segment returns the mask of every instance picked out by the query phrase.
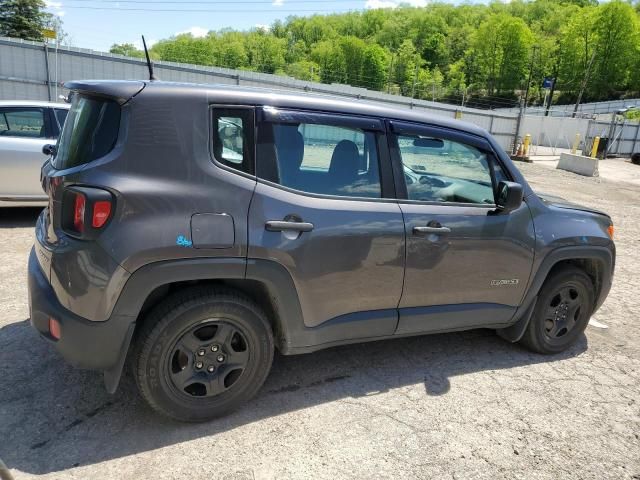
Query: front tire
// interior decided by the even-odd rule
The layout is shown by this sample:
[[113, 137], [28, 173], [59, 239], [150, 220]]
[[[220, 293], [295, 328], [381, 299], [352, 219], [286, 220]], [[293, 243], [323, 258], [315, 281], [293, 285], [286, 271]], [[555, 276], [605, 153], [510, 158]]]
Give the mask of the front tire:
[[255, 395], [266, 379], [273, 361], [274, 347], [272, 331], [262, 310], [247, 297], [233, 290], [215, 287], [197, 287], [174, 294], [154, 308], [144, 323], [138, 339], [135, 360], [135, 377], [142, 396], [152, 408], [162, 414], [180, 421], [193, 422], [205, 421], [227, 414]]
[[566, 267], [550, 274], [540, 291], [532, 317], [521, 341], [524, 346], [535, 352], [545, 354], [553, 354], [561, 352], [570, 347], [585, 330], [593, 311], [595, 294], [593, 283], [583, 270], [575, 267]]

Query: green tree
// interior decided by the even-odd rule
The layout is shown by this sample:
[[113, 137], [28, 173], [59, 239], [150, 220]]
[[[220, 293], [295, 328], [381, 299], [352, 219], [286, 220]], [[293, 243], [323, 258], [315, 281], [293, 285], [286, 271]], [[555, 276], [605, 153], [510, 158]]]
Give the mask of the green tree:
[[598, 99], [605, 99], [612, 95], [615, 91], [625, 89], [629, 79], [629, 70], [635, 60], [638, 31], [638, 18], [630, 4], [618, 0], [614, 0], [598, 7], [594, 26], [596, 59], [593, 66], [593, 80], [590, 85], [591, 97]]
[[235, 69], [243, 68], [248, 66], [248, 57], [247, 50], [245, 46], [244, 36], [241, 32], [231, 31], [226, 31], [210, 36], [213, 46], [215, 61], [215, 65]]
[[370, 44], [365, 48], [362, 66], [362, 78], [365, 87], [374, 90], [382, 90], [386, 84], [388, 67], [390, 55], [380, 46], [376, 44]]
[[28, 40], [43, 41], [43, 36], [42, 31], [47, 25], [51, 18], [51, 14], [44, 12], [45, 4], [43, 0], [0, 0], [0, 35]]
[[319, 73], [320, 68], [315, 62], [309, 61], [300, 61], [294, 63], [288, 64], [285, 68], [286, 74], [297, 79], [301, 80], [312, 81], [317, 82], [321, 80]]
[[596, 19], [596, 8], [583, 8], [574, 12], [563, 27], [558, 40], [558, 46], [559, 72], [557, 86], [561, 91], [577, 91], [581, 84], [595, 47], [595, 33], [594, 26]]
[[129, 43], [124, 43], [120, 44], [113, 44], [110, 48], [109, 52], [115, 54], [123, 55], [125, 56], [141, 58], [144, 57], [144, 53], [142, 50], [138, 50], [133, 44]]
[[466, 91], [467, 85], [467, 81], [465, 72], [464, 63], [461, 59], [455, 63], [451, 64], [447, 76], [447, 85], [449, 93], [456, 94]]
[[340, 40], [339, 45], [342, 51], [345, 63], [347, 67], [345, 71], [345, 80], [349, 85], [366, 87], [367, 83], [367, 79], [363, 77], [363, 70], [366, 46], [364, 41], [353, 36], [346, 36]]
[[410, 95], [412, 90], [414, 77], [417, 71], [421, 66], [422, 61], [412, 41], [407, 38], [401, 45], [396, 54], [393, 70], [393, 81], [398, 85], [402, 95]]
[[504, 13], [500, 13], [489, 17], [477, 30], [473, 41], [474, 61], [478, 62], [481, 77], [485, 80], [489, 95], [519, 88], [526, 75], [531, 46], [533, 42], [533, 35], [523, 20]]
[[332, 41], [324, 41], [316, 44], [311, 53], [311, 58], [320, 68], [320, 78], [323, 83], [341, 83], [345, 81], [346, 77], [347, 64], [342, 49]]
[[285, 59], [286, 43], [285, 39], [277, 38], [262, 30], [254, 30], [248, 34], [245, 42], [247, 53], [249, 68], [260, 72], [269, 73], [275, 73], [283, 68], [285, 64]]

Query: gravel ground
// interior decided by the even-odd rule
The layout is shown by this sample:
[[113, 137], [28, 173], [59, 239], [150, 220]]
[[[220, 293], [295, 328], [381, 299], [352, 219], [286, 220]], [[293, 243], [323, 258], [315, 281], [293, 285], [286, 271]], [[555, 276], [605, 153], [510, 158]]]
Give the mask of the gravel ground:
[[616, 226], [618, 261], [613, 290], [595, 319], [609, 329], [591, 327], [572, 350], [554, 357], [537, 356], [500, 340], [489, 330], [394, 340], [333, 349], [304, 356], [276, 358], [273, 370], [259, 396], [234, 415], [207, 424], [183, 425], [159, 417], [145, 407], [128, 374], [116, 395], [105, 394], [100, 374], [73, 370], [29, 327], [25, 275], [36, 211], [0, 211], [0, 341], [0, 455], [16, 478], [32, 477], [94, 479], [133, 478], [175, 479], [350, 478], [593, 478], [640, 479], [640, 297], [637, 290], [640, 277], [640, 186], [579, 176], [525, 163], [521, 168], [535, 189], [612, 212]]

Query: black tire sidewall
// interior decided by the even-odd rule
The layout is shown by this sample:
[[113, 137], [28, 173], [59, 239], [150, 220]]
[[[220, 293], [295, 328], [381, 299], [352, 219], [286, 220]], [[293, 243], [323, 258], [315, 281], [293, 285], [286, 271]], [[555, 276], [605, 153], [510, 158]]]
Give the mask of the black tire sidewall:
[[[222, 298], [201, 298], [181, 305], [170, 311], [152, 329], [138, 356], [137, 369], [139, 386], [154, 408], [169, 416], [182, 421], [202, 421], [220, 416], [236, 408], [254, 395], [259, 389], [268, 375], [273, 357], [273, 339], [269, 328], [265, 321], [251, 306], [240, 302]], [[240, 378], [226, 391], [212, 397], [192, 397], [179, 391], [171, 382], [168, 369], [170, 355], [175, 344], [182, 335], [197, 324], [215, 319], [232, 324], [241, 330], [246, 339], [249, 352], [249, 359], [247, 367]]]
[[[559, 353], [565, 350], [574, 343], [586, 329], [593, 310], [594, 300], [595, 295], [593, 285], [589, 277], [583, 272], [575, 267], [570, 269], [562, 270], [550, 276], [541, 289], [532, 318], [528, 327], [526, 342], [529, 347], [538, 352], [549, 354]], [[545, 326], [546, 310], [552, 299], [560, 288], [570, 285], [577, 286], [586, 297], [586, 303], [583, 307], [576, 325], [564, 336], [560, 342], [550, 342], [545, 332]]]

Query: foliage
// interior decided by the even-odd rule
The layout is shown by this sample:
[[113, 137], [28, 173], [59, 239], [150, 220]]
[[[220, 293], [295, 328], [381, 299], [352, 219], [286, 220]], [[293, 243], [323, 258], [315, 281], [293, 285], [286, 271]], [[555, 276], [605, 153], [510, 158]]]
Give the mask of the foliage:
[[42, 29], [52, 27], [59, 32], [61, 23], [59, 19], [44, 11], [45, 6], [45, 2], [41, 0], [0, 0], [0, 36], [4, 36], [39, 41], [43, 41]]
[[[542, 102], [545, 92], [541, 85], [544, 77], [557, 77], [555, 97], [570, 102], [575, 101], [593, 57], [583, 100], [604, 100], [637, 95], [640, 91], [640, 3], [615, 0], [598, 4], [597, 0], [512, 0], [508, 3], [495, 1], [487, 4], [463, 3], [457, 5], [431, 2], [423, 8], [405, 7], [309, 17], [290, 17], [285, 21], [276, 21], [269, 30], [257, 29], [245, 32], [227, 30], [210, 32], [204, 39], [182, 34], [159, 42], [150, 50], [154, 59], [218, 66], [289, 75], [302, 80], [341, 83], [428, 99], [446, 98], [458, 102], [473, 97], [475, 103], [491, 107], [516, 105], [518, 96], [524, 94], [531, 69], [528, 101], [534, 104]], [[112, 51], [134, 56], [142, 54], [131, 45], [113, 45]]]
[[133, 44], [129, 43], [125, 43], [121, 44], [113, 44], [110, 48], [110, 53], [133, 57], [141, 58], [144, 57], [144, 53], [142, 50], [138, 50]]

